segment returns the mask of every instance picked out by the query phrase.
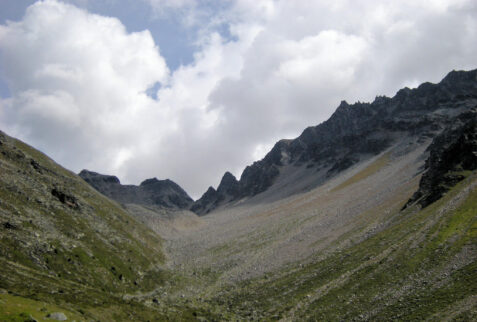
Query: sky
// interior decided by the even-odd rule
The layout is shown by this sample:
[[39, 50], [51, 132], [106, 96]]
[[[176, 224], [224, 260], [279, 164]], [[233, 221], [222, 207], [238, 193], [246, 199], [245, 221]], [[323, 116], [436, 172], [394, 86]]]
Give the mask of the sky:
[[307, 126], [313, 126], [327, 120], [342, 100], [352, 103], [359, 101], [372, 102], [377, 95], [393, 96], [403, 86], [414, 87], [425, 81], [437, 82], [452, 70], [468, 70], [477, 68], [477, 2], [473, 0], [208, 0], [201, 1], [184, 0], [0, 0], [0, 129], [36, 147], [73, 172], [85, 169], [118, 176], [122, 183], [138, 184], [147, 178], [170, 179], [179, 184], [196, 200], [211, 186], [216, 187], [225, 171], [229, 171], [239, 178], [245, 166], [264, 157], [278, 139], [297, 137]]

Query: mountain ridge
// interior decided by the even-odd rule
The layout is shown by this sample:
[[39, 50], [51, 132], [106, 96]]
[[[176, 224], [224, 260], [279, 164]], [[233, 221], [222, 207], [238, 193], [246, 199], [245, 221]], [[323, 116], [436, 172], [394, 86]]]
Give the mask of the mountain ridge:
[[204, 215], [219, 207], [255, 196], [268, 190], [275, 182], [283, 168], [287, 166], [304, 166], [309, 169], [324, 170], [322, 177], [324, 180], [354, 165], [365, 155], [375, 155], [383, 151], [403, 135], [422, 141], [428, 138], [433, 138], [452, 122], [452, 120], [465, 110], [477, 104], [477, 70], [470, 71], [451, 71], [437, 84], [426, 82], [414, 89], [404, 88], [399, 90], [394, 97], [379, 96], [371, 103], [358, 102], [350, 105], [343, 100], [329, 119], [315, 126], [308, 127], [295, 139], [278, 141], [262, 160], [256, 161], [245, 168], [233, 193], [224, 194], [217, 191], [211, 187], [190, 208], [199, 215]]
[[135, 204], [151, 206], [158, 206], [173, 209], [187, 209], [192, 205], [193, 201], [185, 191], [177, 184], [170, 179], [160, 180], [156, 178], [151, 178], [143, 180], [138, 186], [134, 185], [122, 185], [120, 181], [117, 177], [110, 175], [105, 175], [87, 170], [82, 170], [78, 175], [89, 184], [104, 195], [118, 202], [125, 204]]

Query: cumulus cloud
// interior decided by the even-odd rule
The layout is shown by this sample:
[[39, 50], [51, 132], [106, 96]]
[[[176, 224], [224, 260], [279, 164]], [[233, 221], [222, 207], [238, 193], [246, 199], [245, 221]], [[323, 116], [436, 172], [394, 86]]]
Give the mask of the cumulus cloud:
[[104, 169], [116, 164], [114, 171], [123, 164], [117, 161], [117, 154], [125, 155], [124, 151], [137, 149], [137, 139], [143, 139], [140, 127], [154, 125], [149, 117], [156, 116], [158, 126], [167, 126], [167, 122], [161, 122], [161, 114], [168, 114], [158, 109], [153, 100], [145, 94], [146, 89], [157, 82], [167, 82], [169, 71], [149, 32], [128, 33], [118, 19], [94, 15], [73, 6], [54, 1], [43, 1], [29, 7], [22, 21], [9, 23], [0, 27], [0, 46], [3, 70], [13, 97], [2, 102], [2, 126], [10, 132], [33, 143], [76, 170], [82, 167], [96, 167]]
[[[63, 164], [76, 171], [85, 168], [119, 175], [124, 182], [137, 183], [148, 177], [172, 178], [197, 198], [227, 170], [239, 175], [245, 166], [266, 153], [277, 139], [295, 137], [307, 126], [318, 124], [328, 118], [341, 99], [370, 101], [378, 94], [393, 95], [400, 87], [416, 85], [424, 81], [439, 81], [449, 70], [476, 68], [477, 46], [477, 5], [472, 0], [356, 1], [347, 0], [297, 1], [259, 1], [237, 0], [214, 6], [214, 0], [203, 3], [185, 0], [147, 0], [155, 8], [184, 12], [184, 24], [195, 31], [197, 48], [193, 62], [170, 72], [149, 32], [128, 33], [119, 20], [93, 14], [58, 1], [48, 0], [29, 7], [23, 19], [0, 27], [0, 51], [2, 67], [13, 97], [0, 101], [0, 125], [7, 131], [39, 147]], [[158, 81], [157, 101], [145, 94]]]
[[154, 9], [158, 10], [162, 10], [170, 8], [175, 8], [173, 9], [188, 7], [192, 7], [196, 6], [196, 2], [193, 0], [144, 0], [147, 1]]

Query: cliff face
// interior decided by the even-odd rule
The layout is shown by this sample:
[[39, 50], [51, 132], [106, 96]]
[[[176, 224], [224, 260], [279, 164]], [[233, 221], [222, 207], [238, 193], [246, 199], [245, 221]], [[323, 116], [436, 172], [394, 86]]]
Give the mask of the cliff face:
[[477, 70], [467, 71], [452, 71], [438, 84], [424, 83], [415, 89], [403, 88], [392, 98], [380, 96], [371, 103], [357, 103], [351, 105], [343, 101], [328, 120], [316, 126], [309, 127], [296, 139], [279, 141], [263, 159], [252, 164], [245, 169], [232, 194], [228, 194], [228, 198], [224, 198], [210, 189], [190, 208], [201, 216], [220, 206], [236, 200], [252, 197], [268, 190], [281, 175], [281, 170], [288, 167], [304, 167], [323, 171], [327, 177], [333, 176], [360, 161], [364, 156], [377, 154], [406, 137], [413, 137], [422, 143], [438, 135], [462, 113], [477, 105]]
[[86, 170], [79, 172], [80, 177], [104, 195], [118, 202], [125, 204], [134, 204], [159, 206], [167, 208], [180, 209], [187, 209], [192, 205], [193, 201], [181, 187], [169, 179], [163, 180], [159, 180], [155, 178], [145, 180], [139, 186], [131, 185], [122, 185], [117, 177], [108, 175], [104, 175]]
[[210, 187], [202, 197], [197, 201], [193, 204], [190, 210], [200, 215], [206, 214], [214, 209], [220, 205], [230, 201], [234, 200], [239, 197], [241, 192], [240, 188], [240, 184], [234, 176], [230, 172], [226, 172], [222, 178], [217, 190], [212, 187]]
[[452, 125], [435, 138], [429, 148], [429, 156], [425, 164], [425, 171], [421, 179], [418, 190], [407, 203], [406, 207], [416, 202], [425, 207], [442, 197], [448, 191], [460, 181], [465, 178], [465, 171], [472, 171], [477, 169], [477, 109], [474, 108], [468, 112], [464, 113], [456, 119]]

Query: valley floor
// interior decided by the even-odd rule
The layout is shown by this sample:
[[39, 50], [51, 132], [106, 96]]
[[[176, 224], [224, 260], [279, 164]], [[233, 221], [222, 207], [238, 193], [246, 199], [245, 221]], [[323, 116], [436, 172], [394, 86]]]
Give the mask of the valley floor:
[[318, 187], [306, 192], [273, 202], [262, 201], [258, 203], [249, 202], [230, 208], [223, 209], [202, 217], [199, 222], [166, 239], [166, 247], [171, 267], [192, 273], [196, 270], [210, 270], [220, 272], [221, 281], [239, 281], [262, 275], [267, 272], [298, 263], [303, 264], [364, 239], [387, 226], [387, 222], [399, 212], [405, 202], [416, 189], [420, 178], [418, 174], [423, 161], [421, 157], [425, 147], [421, 147], [402, 156], [402, 147], [394, 147]]
[[126, 210], [162, 236], [166, 261], [158, 266], [160, 275], [151, 277], [142, 288], [122, 287], [119, 292], [73, 283], [61, 277], [37, 272], [22, 264], [1, 257], [0, 276], [9, 278], [1, 283], [9, 288], [0, 295], [0, 320], [15, 321], [39, 320], [56, 311], [65, 313], [70, 319], [107, 321], [114, 320], [276, 320], [291, 321], [312, 320], [329, 321], [352, 320], [356, 321], [377, 320], [442, 320], [471, 321], [477, 319], [477, 172], [462, 173], [466, 178], [438, 201], [423, 210], [415, 206], [402, 210], [403, 205], [417, 189], [424, 160], [423, 155], [426, 145], [416, 147], [396, 146], [353, 167], [322, 185], [278, 201], [252, 200], [199, 217], [184, 211], [175, 214], [128, 204]]
[[[228, 225], [230, 240], [225, 233], [220, 244], [205, 227], [181, 237], [168, 241], [168, 249], [177, 256], [171, 257], [172, 269], [177, 269], [197, 284], [181, 290], [181, 296], [199, 299], [211, 307], [221, 307], [218, 312], [231, 319], [332, 320], [448, 320], [472, 321], [477, 317], [477, 176], [472, 174], [438, 202], [423, 210], [412, 208], [400, 212], [401, 206], [416, 185], [416, 178], [402, 185], [408, 188], [398, 192], [403, 200], [382, 198], [368, 210], [344, 217], [347, 221], [328, 224], [329, 216], [311, 216], [300, 222], [291, 218], [279, 217], [284, 207], [265, 209], [254, 214], [237, 211], [229, 213], [247, 218], [258, 226], [257, 222], [274, 215], [280, 220], [288, 220], [289, 230], [274, 231], [271, 222], [241, 239], [240, 229], [232, 234], [233, 228]], [[325, 235], [305, 230], [298, 225], [306, 221], [308, 227], [313, 220], [335, 226]], [[294, 251], [304, 249], [304, 244], [311, 248], [310, 253]], [[295, 200], [298, 209], [308, 203], [301, 204]], [[214, 220], [217, 225], [217, 218], [211, 217], [205, 220]]]
[[145, 301], [167, 295], [168, 301], [178, 302], [191, 307], [201, 307], [224, 319], [321, 320], [403, 320], [416, 319], [471, 320], [477, 318], [477, 174], [471, 174], [440, 201], [422, 210], [416, 207], [400, 210], [417, 188], [423, 163], [422, 157], [425, 147], [421, 147], [403, 153], [402, 147], [394, 147], [314, 189], [282, 200], [269, 203], [249, 203], [217, 211], [209, 215], [188, 221], [186, 214], [177, 226], [176, 233], [168, 235], [165, 244], [168, 268], [181, 276], [182, 286], [162, 288], [144, 297]]

